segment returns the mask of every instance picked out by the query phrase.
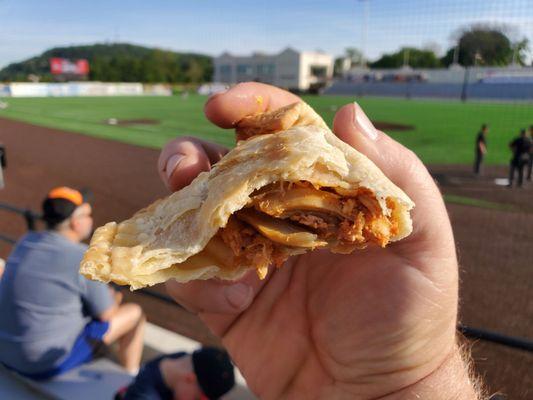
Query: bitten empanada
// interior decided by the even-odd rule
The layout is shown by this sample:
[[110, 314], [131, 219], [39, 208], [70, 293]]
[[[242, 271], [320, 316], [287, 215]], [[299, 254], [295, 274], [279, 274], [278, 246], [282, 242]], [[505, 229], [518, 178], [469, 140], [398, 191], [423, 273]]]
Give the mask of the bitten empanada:
[[238, 123], [236, 129], [239, 141], [236, 147], [228, 153], [208, 172], [203, 172], [188, 186], [138, 212], [131, 218], [120, 223], [111, 222], [96, 230], [81, 265], [80, 272], [88, 278], [128, 285], [135, 289], [173, 279], [184, 282], [196, 279], [216, 278], [234, 280], [250, 269], [255, 269], [260, 278], [265, 278], [270, 265], [281, 266], [289, 256], [323, 248], [339, 253], [349, 253], [370, 245], [385, 247], [389, 242], [400, 240], [412, 232], [410, 211], [414, 205], [405, 193], [391, 182], [368, 158], [335, 136], [320, 117], [306, 103], [296, 103], [270, 113], [248, 116]]

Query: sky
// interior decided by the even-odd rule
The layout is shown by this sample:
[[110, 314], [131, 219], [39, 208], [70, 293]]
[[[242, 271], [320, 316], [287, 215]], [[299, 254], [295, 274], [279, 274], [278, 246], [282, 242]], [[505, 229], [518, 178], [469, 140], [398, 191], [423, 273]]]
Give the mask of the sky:
[[384, 53], [396, 51], [402, 46], [431, 47], [443, 53], [451, 46], [453, 33], [463, 26], [473, 23], [485, 22], [511, 25], [519, 36], [529, 38], [533, 49], [533, 0], [230, 0], [20, 0], [0, 0], [0, 67], [35, 56], [52, 47], [60, 46], [109, 42], [126, 42], [178, 51], [192, 51], [216, 56], [225, 51], [235, 54], [248, 54], [254, 51], [274, 53], [290, 46], [298, 50], [321, 50], [337, 56], [342, 54], [347, 46], [363, 49], [367, 59], [374, 60]]

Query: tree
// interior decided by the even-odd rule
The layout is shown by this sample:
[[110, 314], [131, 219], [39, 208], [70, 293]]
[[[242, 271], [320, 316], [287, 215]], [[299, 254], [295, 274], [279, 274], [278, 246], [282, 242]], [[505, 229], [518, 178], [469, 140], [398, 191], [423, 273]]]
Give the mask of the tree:
[[513, 58], [512, 63], [519, 64], [523, 66], [526, 65], [525, 58], [530, 49], [529, 46], [529, 41], [527, 38], [523, 38], [523, 39], [516, 42], [512, 44], [513, 50]]
[[364, 56], [362, 52], [358, 49], [353, 47], [349, 47], [345, 49], [345, 57], [349, 59], [351, 63], [351, 67], [358, 65], [362, 65], [364, 61]]
[[191, 60], [185, 73], [187, 82], [192, 82], [194, 83], [201, 82], [203, 74], [203, 70], [201, 65], [196, 61], [195, 60]]
[[17, 63], [10, 64], [0, 71], [0, 81], [27, 80], [30, 74], [38, 75], [42, 81], [51, 81], [55, 78], [50, 74], [49, 59], [53, 57], [59, 57], [71, 59], [83, 58], [88, 60], [90, 65], [89, 80], [102, 81], [146, 82], [154, 83], [161, 82], [189, 82], [198, 83], [212, 80], [213, 66], [212, 58], [204, 55], [191, 53], [179, 53], [158, 49], [149, 48], [122, 43], [115, 44], [100, 44], [53, 48], [36, 57]]
[[[345, 48], [345, 52], [343, 56], [339, 57], [334, 60], [334, 75], [339, 76], [343, 74], [346, 70], [352, 68], [356, 66], [362, 66], [365, 62], [363, 53], [358, 49], [353, 47]], [[348, 65], [346, 64], [348, 59]]]
[[[461, 30], [456, 34], [458, 46], [458, 53], [457, 55], [458, 63], [464, 66], [480, 65], [493, 66], [504, 66], [510, 64], [513, 60], [514, 49], [516, 49], [516, 61], [524, 65], [525, 57], [528, 47], [528, 43], [527, 39], [522, 39], [513, 45], [505, 32], [505, 27], [492, 26], [485, 24], [477, 24]], [[442, 59], [442, 63], [447, 66], [453, 62], [454, 52], [456, 51], [455, 46], [448, 50], [446, 54]]]
[[373, 63], [369, 64], [374, 68], [399, 68], [405, 65], [415, 68], [437, 68], [441, 66], [440, 60], [439, 59], [432, 50], [425, 50], [409, 47], [404, 47], [395, 53], [389, 54], [385, 54], [379, 59]]

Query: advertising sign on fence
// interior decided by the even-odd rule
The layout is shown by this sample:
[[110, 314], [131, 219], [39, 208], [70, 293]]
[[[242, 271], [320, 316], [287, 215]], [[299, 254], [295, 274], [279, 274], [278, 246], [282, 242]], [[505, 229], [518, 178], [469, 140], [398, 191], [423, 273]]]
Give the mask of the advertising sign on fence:
[[89, 62], [85, 59], [71, 60], [63, 58], [56, 58], [50, 58], [50, 72], [54, 75], [68, 74], [69, 75], [88, 75], [89, 71]]

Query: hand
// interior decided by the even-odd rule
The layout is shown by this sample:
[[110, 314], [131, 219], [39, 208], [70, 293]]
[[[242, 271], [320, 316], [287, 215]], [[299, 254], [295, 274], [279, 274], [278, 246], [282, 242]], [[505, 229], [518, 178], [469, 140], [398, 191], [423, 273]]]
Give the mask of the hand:
[[118, 306], [122, 303], [123, 297], [123, 293], [118, 289], [112, 286], [109, 286], [109, 290], [113, 299], [113, 303], [117, 306]]
[[[240, 282], [196, 281], [185, 284], [167, 281], [167, 290], [180, 303], [197, 314], [215, 334], [219, 335], [252, 390], [262, 399], [292, 398], [297, 399], [338, 399], [411, 398], [408, 393], [422, 395], [436, 386], [432, 379], [451, 365], [459, 365], [461, 377], [465, 379], [464, 366], [458, 355], [455, 338], [458, 298], [458, 270], [453, 235], [442, 197], [425, 167], [412, 152], [374, 128], [360, 107], [354, 103], [342, 107], [335, 116], [333, 128], [335, 134], [371, 159], [391, 180], [405, 191], [417, 205], [412, 214], [414, 230], [409, 237], [384, 249], [373, 247], [347, 255], [332, 254], [326, 251], [316, 251], [289, 259], [282, 268], [270, 271], [269, 276], [261, 282], [252, 270]], [[230, 128], [245, 115], [275, 109], [299, 100], [295, 95], [264, 84], [246, 82], [209, 99], [205, 107], [206, 118], [222, 128]], [[159, 163], [160, 176], [170, 189], [177, 190], [188, 184], [199, 172], [206, 170], [226, 152], [222, 147], [191, 138], [178, 138], [168, 144], [162, 152]], [[470, 398], [432, 392], [431, 399]], [[467, 381], [468, 391], [458, 393], [473, 393]], [[455, 387], [460, 384], [448, 379]]]

